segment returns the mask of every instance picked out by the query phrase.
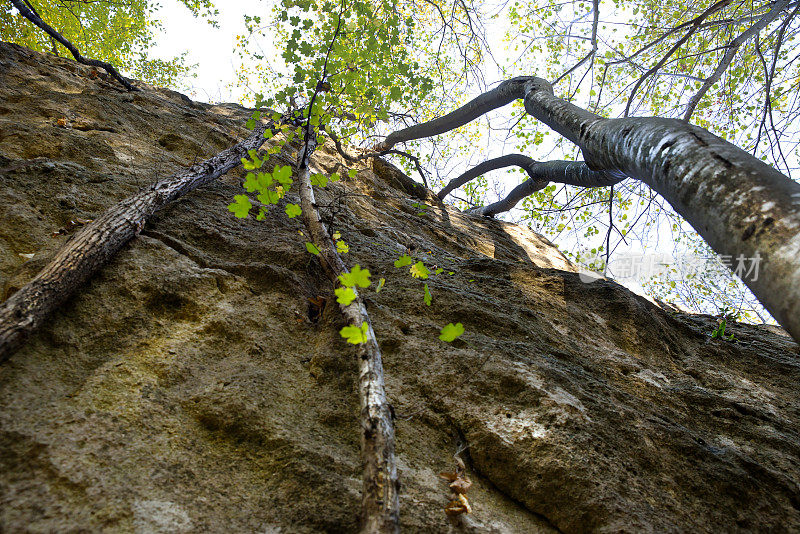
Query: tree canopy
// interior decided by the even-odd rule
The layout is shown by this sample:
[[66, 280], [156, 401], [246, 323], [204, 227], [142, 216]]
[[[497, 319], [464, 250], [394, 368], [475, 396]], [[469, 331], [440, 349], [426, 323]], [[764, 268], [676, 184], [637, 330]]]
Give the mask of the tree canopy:
[[[84, 56], [112, 64], [129, 76], [159, 86], [174, 85], [191, 71], [191, 66], [186, 64], [184, 55], [166, 59], [153, 58], [149, 53], [157, 33], [163, 30], [164, 26], [157, 16], [159, 4], [145, 0], [106, 0], [97, 2], [82, 0], [31, 0], [24, 3], [77, 47]], [[70, 55], [66, 48], [35, 26], [12, 7], [11, 3], [5, 2], [0, 5], [0, 39], [17, 43], [38, 51], [49, 52], [59, 55]], [[205, 17], [212, 25], [217, 12], [210, 0], [179, 0], [195, 16]]]
[[[325, 80], [331, 88], [318, 101], [323, 123], [351, 145], [365, 147], [389, 131], [440, 116], [490, 87], [487, 81], [535, 74], [553, 82], [556, 95], [604, 117], [645, 116], [675, 117], [692, 122], [739, 146], [790, 176], [798, 166], [797, 93], [800, 76], [797, 48], [799, 2], [722, 1], [693, 3], [553, 1], [535, 4], [516, 2], [490, 7], [463, 2], [279, 2], [269, 16], [250, 16], [238, 52], [254, 60], [241, 76], [252, 87], [262, 87], [267, 105], [285, 109], [308, 102], [313, 94], [328, 44], [335, 43], [327, 56], [334, 67]], [[654, 249], [671, 253], [672, 261], [643, 283], [650, 294], [693, 310], [707, 312], [735, 311], [741, 318], [761, 321], [770, 317], [681, 216], [643, 183], [626, 180], [607, 188], [553, 183], [530, 189], [512, 218], [550, 236], [577, 262], [614, 275], [614, 250]], [[469, 124], [442, 135], [405, 143], [420, 160], [400, 159], [408, 171], [431, 175], [433, 187], [470, 174], [451, 197], [461, 208], [475, 208], [505, 197], [507, 187], [486, 171], [504, 166], [486, 166], [490, 156], [518, 152], [535, 159], [580, 160], [578, 148], [523, 111], [519, 100], [509, 113]], [[283, 53], [280, 61], [259, 51], [270, 38]], [[332, 38], [341, 12], [343, 27], [338, 39]], [[694, 265], [680, 265], [689, 257]]]

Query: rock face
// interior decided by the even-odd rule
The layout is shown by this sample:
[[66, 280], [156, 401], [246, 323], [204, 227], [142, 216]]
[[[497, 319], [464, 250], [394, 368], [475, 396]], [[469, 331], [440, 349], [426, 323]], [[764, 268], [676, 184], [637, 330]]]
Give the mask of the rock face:
[[[667, 313], [609, 280], [583, 284], [572, 265], [545, 239], [512, 224], [466, 217], [442, 205], [391, 166], [380, 161], [320, 193], [320, 209], [351, 247], [345, 261], [365, 267], [387, 283], [382, 292], [366, 291], [367, 304], [384, 356], [388, 394], [396, 413], [404, 532], [496, 532], [787, 531], [800, 529], [800, 355], [796, 343], [776, 330], [734, 324], [735, 343], [709, 339], [713, 318]], [[340, 319], [330, 300], [332, 293], [315, 258], [305, 251], [299, 220], [287, 218], [280, 207], [263, 221], [235, 219], [226, 207], [241, 190], [241, 169], [166, 208], [0, 370], [0, 532], [351, 532], [357, 529], [360, 485], [357, 364], [338, 334]], [[238, 106], [197, 104], [172, 91], [150, 89], [132, 94], [74, 62], [0, 44], [0, 283], [6, 296], [30, 279], [81, 224], [153, 180], [242, 139], [248, 111]], [[468, 494], [475, 512], [458, 528], [442, 513], [449, 496], [438, 472], [451, 470], [458, 450], [475, 484]], [[445, 271], [428, 279], [434, 304], [424, 305], [421, 284], [392, 263], [403, 251]], [[450, 322], [463, 322], [467, 333], [451, 345], [437, 340], [439, 329]], [[314, 162], [324, 172], [343, 171], [339, 160], [323, 148]]]

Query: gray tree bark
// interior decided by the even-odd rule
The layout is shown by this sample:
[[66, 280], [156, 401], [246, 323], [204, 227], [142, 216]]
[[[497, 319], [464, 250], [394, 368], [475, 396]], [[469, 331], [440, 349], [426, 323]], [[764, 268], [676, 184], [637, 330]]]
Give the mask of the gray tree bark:
[[513, 78], [440, 119], [394, 132], [379, 147], [385, 149], [399, 142], [440, 134], [467, 123], [481, 114], [506, 104], [515, 98], [523, 98], [527, 112], [580, 147], [589, 170], [620, 173], [643, 182], [662, 195], [729, 264], [770, 313], [796, 340], [800, 341], [800, 185], [753, 156], [703, 129], [680, 120], [653, 117], [610, 119], [600, 117], [554, 96], [551, 84], [540, 78]]
[[603, 187], [613, 185], [626, 178], [623, 174], [616, 171], [592, 171], [584, 162], [556, 160], [544, 162], [539, 162], [521, 154], [510, 154], [482, 162], [451, 181], [437, 195], [439, 199], [444, 199], [452, 190], [489, 171], [510, 166], [518, 166], [525, 170], [530, 179], [517, 186], [504, 198], [492, 204], [468, 210], [467, 213], [486, 216], [492, 216], [510, 210], [522, 199], [554, 182], [581, 187]]
[[[347, 324], [357, 326], [368, 325], [366, 342], [353, 346], [359, 362], [359, 391], [360, 405], [362, 477], [362, 494], [361, 530], [365, 534], [393, 534], [399, 532], [399, 484], [395, 456], [395, 440], [392, 410], [386, 398], [381, 352], [365, 306], [357, 291], [353, 288], [357, 298], [348, 305], [338, 305]], [[311, 240], [319, 249], [323, 267], [332, 283], [336, 285], [338, 276], [348, 271], [317, 211], [315, 197], [309, 174], [309, 161], [315, 145], [314, 135], [310, 135], [298, 158], [298, 178], [303, 222], [311, 236]]]

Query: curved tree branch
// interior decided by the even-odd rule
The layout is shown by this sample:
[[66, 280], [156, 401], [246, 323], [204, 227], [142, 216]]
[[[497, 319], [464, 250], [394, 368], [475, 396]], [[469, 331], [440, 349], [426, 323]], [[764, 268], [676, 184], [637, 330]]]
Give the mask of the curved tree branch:
[[[664, 197], [729, 264], [765, 307], [796, 340], [800, 340], [800, 185], [746, 152], [698, 127], [677, 119], [641, 118], [606, 119], [554, 96], [552, 87], [545, 79], [525, 78], [523, 84], [525, 111], [580, 147], [589, 170], [616, 171], [641, 181]], [[476, 109], [494, 108], [498, 102], [508, 102], [509, 95], [500, 98], [490, 92], [442, 118], [391, 134], [388, 139], [421, 138], [428, 132], [435, 135], [464, 124], [476, 116]]]
[[494, 170], [511, 166], [517, 166], [523, 168], [529, 175], [532, 180], [536, 178], [527, 171], [529, 165], [536, 162], [531, 158], [521, 154], [508, 154], [500, 157], [485, 161], [472, 168], [450, 181], [437, 195], [440, 200], [443, 200], [450, 192], [487, 172]]
[[[498, 209], [482, 215], [494, 215], [508, 210], [514, 207], [521, 199], [542, 188], [551, 182], [579, 187], [604, 187], [616, 184], [625, 179], [625, 175], [617, 171], [592, 171], [583, 161], [566, 161], [562, 160], [538, 161], [522, 154], [508, 154], [484, 162], [472, 168], [457, 178], [452, 179], [438, 194], [439, 200], [443, 200], [452, 190], [487, 172], [506, 167], [517, 166], [526, 172], [531, 179], [524, 183], [535, 182], [543, 182], [543, 186], [532, 190], [526, 195], [519, 197], [506, 209]], [[476, 208], [468, 211], [475, 214], [481, 208]], [[522, 186], [518, 186], [508, 195], [510, 196]]]
[[[471, 209], [467, 213], [486, 216], [493, 216], [510, 210], [521, 200], [534, 192], [542, 189], [552, 182], [586, 188], [612, 186], [626, 178], [623, 174], [616, 171], [593, 171], [583, 162], [556, 160], [544, 162], [539, 162], [518, 154], [511, 154], [521, 162], [523, 157], [530, 161], [524, 164], [510, 163], [501, 166], [518, 165], [526, 171], [530, 179], [517, 186], [504, 198], [490, 205]], [[496, 162], [504, 158], [497, 158], [484, 163]], [[461, 179], [465, 174], [451, 182], [448, 187], [454, 182]]]
[[109, 63], [98, 60], [83, 57], [78, 50], [73, 44], [45, 22], [35, 13], [30, 9], [21, 0], [11, 0], [12, 5], [18, 9], [21, 15], [30, 21], [48, 34], [51, 38], [56, 40], [64, 46], [70, 51], [77, 62], [87, 65], [102, 68], [121, 83], [129, 92], [139, 90], [131, 85], [129, 81], [120, 74], [114, 66]]
[[457, 110], [446, 115], [422, 124], [412, 126], [389, 134], [383, 142], [375, 146], [374, 150], [378, 152], [388, 150], [398, 143], [429, 137], [450, 131], [463, 125], [489, 112], [524, 96], [524, 85], [534, 79], [533, 77], [517, 77], [503, 82], [494, 89], [482, 94]]

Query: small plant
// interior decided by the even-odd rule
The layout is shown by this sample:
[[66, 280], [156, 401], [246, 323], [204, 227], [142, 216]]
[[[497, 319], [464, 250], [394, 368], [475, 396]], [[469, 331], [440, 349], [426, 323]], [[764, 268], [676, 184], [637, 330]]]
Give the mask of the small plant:
[[420, 211], [416, 214], [419, 216], [425, 215], [427, 210], [429, 206], [426, 205], [418, 202], [414, 202], [410, 205]]
[[728, 308], [724, 307], [720, 312], [719, 320], [717, 325], [711, 335], [711, 339], [721, 339], [727, 341], [734, 341], [735, 339], [734, 335], [730, 334], [726, 336], [725, 332], [728, 321], [735, 321], [738, 314], [730, 312]]

